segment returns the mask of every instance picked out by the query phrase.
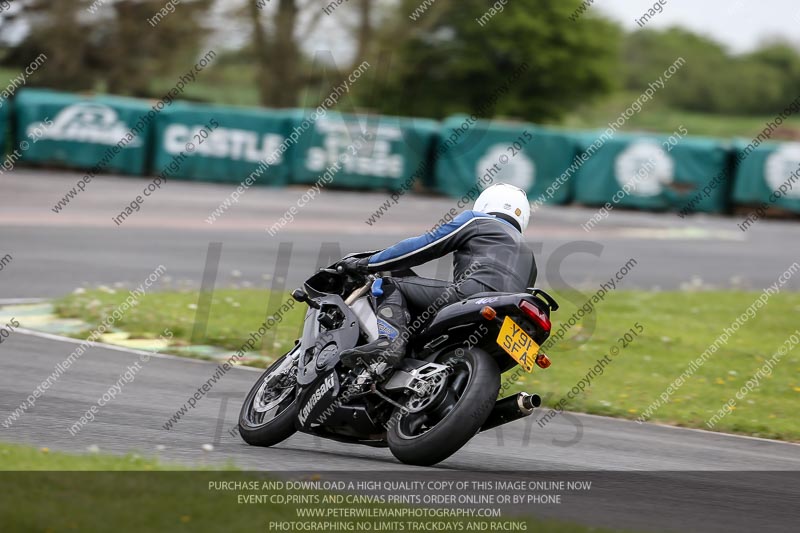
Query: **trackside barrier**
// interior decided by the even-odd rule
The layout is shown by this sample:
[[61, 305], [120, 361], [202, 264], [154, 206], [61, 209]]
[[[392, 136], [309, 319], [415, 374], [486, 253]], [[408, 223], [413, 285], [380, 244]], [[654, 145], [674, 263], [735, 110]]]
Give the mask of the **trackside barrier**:
[[[726, 209], [732, 170], [730, 149], [721, 141], [697, 137], [617, 134], [591, 153], [575, 175], [575, 202], [595, 206], [611, 203], [615, 206], [649, 210], [680, 210], [690, 203], [692, 212], [722, 212]], [[577, 137], [582, 154], [595, 143], [597, 135], [580, 133]]]
[[[478, 184], [485, 186], [494, 182], [506, 182], [524, 189], [532, 199], [545, 192], [548, 188], [572, 162], [576, 153], [576, 142], [566, 134], [550, 130], [531, 124], [503, 124], [487, 121], [476, 121], [466, 117], [455, 116], [444, 121], [434, 154], [436, 158], [436, 188], [441, 192], [455, 197], [463, 195]], [[558, 187], [550, 199], [550, 203], [565, 204], [571, 196], [569, 185]]]
[[[425, 184], [430, 181], [431, 170], [428, 159], [439, 127], [436, 121], [424, 119], [414, 119], [374, 115], [357, 115], [330, 112], [312, 123], [299, 137], [296, 150], [292, 155], [292, 183], [310, 184], [315, 182], [328, 171], [332, 177], [329, 186], [370, 189], [408, 190], [415, 180]], [[294, 110], [293, 129], [300, 126], [309, 110]]]
[[7, 152], [9, 142], [10, 118], [11, 114], [10, 110], [11, 106], [11, 102], [7, 101], [2, 101], [2, 107], [0, 107], [0, 157], [4, 156]]
[[21, 161], [27, 163], [60, 166], [79, 169], [96, 169], [100, 172], [115, 172], [134, 175], [142, 175], [147, 171], [148, 151], [152, 137], [152, 124], [154, 116], [147, 116], [152, 110], [146, 101], [119, 97], [86, 97], [47, 90], [33, 89], [22, 89], [14, 99], [14, 112], [16, 116], [15, 144], [30, 138], [32, 134], [37, 138], [22, 154]]
[[800, 214], [800, 143], [766, 143], [754, 148], [743, 141], [734, 144], [736, 158], [740, 161], [737, 167], [732, 199], [734, 205], [747, 206], [759, 206], [766, 204]]
[[223, 106], [185, 104], [181, 103], [163, 111], [156, 120], [153, 172], [173, 168], [170, 176], [189, 180], [240, 183], [253, 173], [256, 183], [263, 185], [286, 185], [289, 180], [288, 155], [293, 148], [286, 141], [290, 118], [286, 112]]
[[[758, 145], [687, 136], [683, 127], [672, 136], [620, 133], [600, 144], [596, 133], [568, 133], [524, 123], [501, 123], [454, 116], [439, 123], [433, 120], [330, 112], [309, 122], [310, 110], [284, 110], [176, 103], [155, 112], [150, 101], [110, 96], [83, 96], [42, 89], [23, 89], [0, 107], [0, 137], [4, 151], [26, 145], [2, 170], [6, 171], [20, 164], [53, 165], [90, 171], [140, 175], [167, 170], [171, 177], [192, 180], [238, 183], [253, 175], [255, 183], [268, 185], [311, 184], [326, 176], [326, 186], [407, 191], [420, 184], [457, 198], [494, 182], [509, 182], [526, 190], [532, 201], [548, 191], [546, 200], [557, 205], [573, 202], [594, 206], [612, 205], [640, 209], [716, 213], [725, 212], [730, 206], [775, 207], [800, 214], [800, 143], [765, 143]], [[552, 187], [570, 167], [578, 168], [567, 181]]]

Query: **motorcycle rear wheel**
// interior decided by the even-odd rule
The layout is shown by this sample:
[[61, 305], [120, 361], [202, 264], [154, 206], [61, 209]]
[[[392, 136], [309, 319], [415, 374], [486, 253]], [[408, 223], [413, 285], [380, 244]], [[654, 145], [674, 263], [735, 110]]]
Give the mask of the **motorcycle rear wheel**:
[[437, 363], [450, 365], [454, 370], [447, 378], [446, 391], [441, 400], [418, 413], [405, 413], [398, 407], [394, 412], [387, 431], [388, 444], [395, 457], [403, 463], [428, 467], [449, 457], [461, 448], [477, 433], [488, 417], [496, 401], [500, 387], [500, 373], [494, 360], [483, 350], [474, 347], [465, 351], [463, 357], [454, 360], [454, 352], [447, 352], [438, 358]]

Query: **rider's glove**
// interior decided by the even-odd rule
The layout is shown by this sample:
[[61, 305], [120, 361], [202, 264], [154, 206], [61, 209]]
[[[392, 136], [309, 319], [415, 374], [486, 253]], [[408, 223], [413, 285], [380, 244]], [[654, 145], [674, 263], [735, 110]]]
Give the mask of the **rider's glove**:
[[338, 265], [340, 267], [346, 272], [359, 273], [368, 273], [368, 267], [369, 257], [362, 258], [348, 257], [340, 261]]

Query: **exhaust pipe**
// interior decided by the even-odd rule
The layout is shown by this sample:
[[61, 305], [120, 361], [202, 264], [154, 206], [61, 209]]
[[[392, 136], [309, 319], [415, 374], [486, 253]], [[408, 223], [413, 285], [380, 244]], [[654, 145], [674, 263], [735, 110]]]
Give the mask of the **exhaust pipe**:
[[541, 397], [537, 394], [530, 395], [524, 392], [498, 400], [486, 421], [479, 431], [485, 431], [499, 426], [528, 416], [532, 414], [534, 409], [541, 405]]

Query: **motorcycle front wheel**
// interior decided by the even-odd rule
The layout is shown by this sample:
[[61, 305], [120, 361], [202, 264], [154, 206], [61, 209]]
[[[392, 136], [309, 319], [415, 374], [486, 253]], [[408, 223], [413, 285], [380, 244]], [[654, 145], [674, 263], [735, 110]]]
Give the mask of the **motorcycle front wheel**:
[[433, 465], [449, 457], [466, 444], [478, 431], [488, 417], [496, 401], [500, 387], [500, 373], [494, 360], [483, 350], [473, 347], [466, 351], [462, 357], [456, 358], [454, 353], [445, 353], [437, 359], [437, 363], [450, 365], [452, 371], [447, 375], [443, 391], [437, 392], [437, 400], [419, 412], [409, 412], [405, 409], [397, 408], [390, 420], [387, 430], [387, 438], [390, 449], [396, 458], [404, 463], [423, 466]]
[[280, 443], [296, 432], [295, 421], [298, 410], [296, 395], [297, 390], [295, 374], [296, 368], [293, 356], [296, 348], [269, 366], [249, 392], [243, 404], [239, 418], [239, 432], [244, 441], [251, 445], [268, 447]]

